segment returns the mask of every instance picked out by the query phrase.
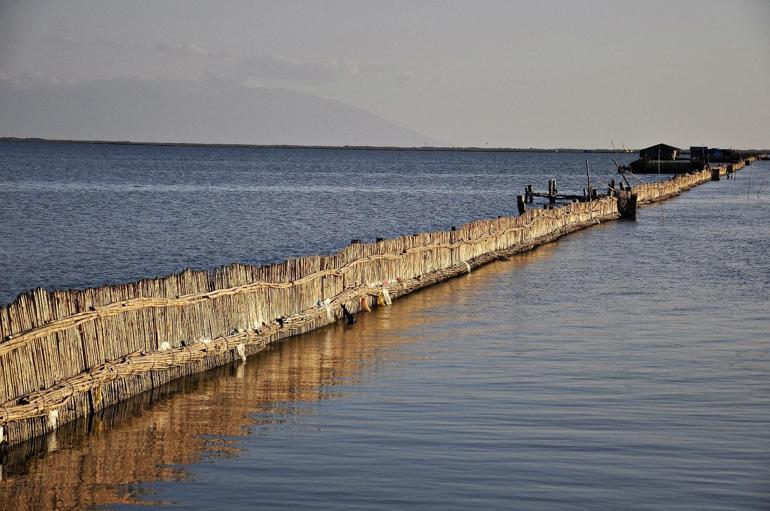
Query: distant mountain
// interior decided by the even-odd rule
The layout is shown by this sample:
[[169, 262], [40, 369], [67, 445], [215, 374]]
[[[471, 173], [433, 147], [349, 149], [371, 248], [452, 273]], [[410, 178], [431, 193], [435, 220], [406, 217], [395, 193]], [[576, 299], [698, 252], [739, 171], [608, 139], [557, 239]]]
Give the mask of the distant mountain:
[[338, 145], [417, 146], [440, 144], [415, 131], [398, 126], [367, 111], [337, 101], [282, 89], [216, 85], [194, 82], [129, 79], [112, 79], [86, 82], [75, 85], [39, 84], [24, 86], [0, 83], [0, 136], [31, 137], [74, 139], [254, 144]]

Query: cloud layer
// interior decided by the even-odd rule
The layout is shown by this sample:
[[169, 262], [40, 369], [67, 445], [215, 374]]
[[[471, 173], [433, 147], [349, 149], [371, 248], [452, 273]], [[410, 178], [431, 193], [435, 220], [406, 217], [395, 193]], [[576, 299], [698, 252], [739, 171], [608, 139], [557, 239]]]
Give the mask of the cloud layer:
[[245, 60], [241, 65], [242, 73], [261, 80], [271, 80], [317, 84], [334, 81], [343, 78], [356, 75], [360, 72], [359, 67], [355, 62], [351, 61], [326, 60], [314, 61], [296, 59], [282, 56], [255, 56]]
[[174, 57], [215, 57], [221, 54], [207, 50], [191, 42], [185, 42], [183, 43], [164, 43], [156, 45], [154, 48], [157, 52]]

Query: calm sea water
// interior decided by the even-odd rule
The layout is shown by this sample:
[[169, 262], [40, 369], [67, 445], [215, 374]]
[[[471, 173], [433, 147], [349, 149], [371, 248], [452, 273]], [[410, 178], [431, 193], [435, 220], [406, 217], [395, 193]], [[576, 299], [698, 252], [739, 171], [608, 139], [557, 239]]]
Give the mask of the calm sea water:
[[35, 287], [74, 288], [166, 275], [188, 267], [209, 268], [236, 262], [261, 264], [282, 261], [288, 257], [332, 253], [355, 239], [370, 240], [432, 230], [517, 211], [515, 198], [528, 183], [545, 190], [549, 178], [557, 177], [562, 190], [581, 190], [585, 185], [585, 159], [591, 162], [596, 181], [614, 178], [611, 155], [257, 149], [10, 143], [0, 141], [0, 269], [0, 304], [9, 302], [20, 292]]
[[[6, 464], [0, 484], [0, 508], [145, 508], [147, 504], [170, 509], [604, 509], [770, 509], [770, 182], [760, 186], [770, 170], [765, 161], [741, 172], [736, 180], [707, 183], [663, 204], [642, 209], [637, 222], [608, 222], [531, 252], [421, 291], [361, 317], [354, 327], [337, 325], [291, 339], [246, 362], [175, 383], [165, 392], [141, 396], [95, 419], [74, 424], [41, 441], [30, 458], [18, 454]], [[2, 279], [5, 299], [30, 286], [86, 285], [238, 260], [264, 263], [287, 255], [330, 251], [357, 237], [389, 236], [511, 212], [514, 196], [528, 182], [541, 186], [555, 176], [565, 190], [582, 188], [585, 155], [233, 150], [229, 149], [51, 146], [4, 146], [0, 185], [3, 266], [12, 268]], [[589, 155], [596, 172], [611, 176], [605, 155]]]

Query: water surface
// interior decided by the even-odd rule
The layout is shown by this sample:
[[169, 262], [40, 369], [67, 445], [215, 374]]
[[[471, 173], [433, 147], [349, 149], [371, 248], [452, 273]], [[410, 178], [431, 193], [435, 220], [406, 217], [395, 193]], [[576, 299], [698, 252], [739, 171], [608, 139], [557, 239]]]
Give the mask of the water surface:
[[[756, 190], [770, 170], [765, 162], [745, 169], [736, 180], [704, 184], [670, 201], [640, 210], [638, 222], [607, 222], [510, 260], [497, 262], [360, 316], [355, 327], [337, 325], [288, 340], [243, 363], [193, 377], [109, 410], [103, 416], [73, 424], [38, 442], [7, 460], [0, 485], [0, 509], [80, 508], [104, 505], [119, 509], [146, 509], [148, 505], [171, 509], [394, 509], [598, 509], [753, 510], [770, 508], [770, 285], [770, 188]], [[449, 199], [435, 217], [454, 223], [452, 203]], [[508, 190], [486, 193], [502, 209]], [[415, 186], [437, 187], [431, 178], [415, 179]], [[578, 172], [580, 154], [570, 163]]]
[[45, 143], [0, 143], [0, 267], [6, 269], [0, 277], [0, 304], [10, 302], [18, 293], [35, 287], [78, 288], [166, 275], [191, 267], [210, 268], [235, 262], [261, 264], [282, 261], [289, 257], [332, 253], [348, 244], [351, 239], [371, 240], [449, 227], [477, 219], [512, 213], [516, 211], [516, 197], [528, 183], [544, 190], [549, 178], [557, 177], [563, 191], [585, 188], [585, 159], [590, 159], [596, 183], [613, 178], [611, 155], [600, 154], [379, 151], [205, 147], [136, 146]]

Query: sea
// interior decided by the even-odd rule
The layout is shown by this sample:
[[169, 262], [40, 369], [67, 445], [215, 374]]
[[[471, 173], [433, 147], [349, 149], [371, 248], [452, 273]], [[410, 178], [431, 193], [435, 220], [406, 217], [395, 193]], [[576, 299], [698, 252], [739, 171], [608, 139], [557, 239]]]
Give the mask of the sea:
[[[770, 162], [755, 162], [732, 179], [706, 183], [668, 201], [641, 208], [636, 221], [606, 222], [505, 261], [498, 261], [358, 316], [355, 326], [337, 324], [283, 341], [246, 361], [176, 381], [0, 454], [0, 509], [288, 509], [359, 510], [411, 509], [770, 510], [770, 256]], [[516, 214], [516, 197], [529, 184], [542, 192], [553, 178], [560, 192], [581, 194], [589, 173], [592, 185], [601, 188], [618, 177], [613, 159], [624, 164], [635, 156], [627, 153], [435, 151], [161, 146], [0, 141], [0, 305], [31, 288], [82, 288], [234, 263], [266, 264], [296, 256], [333, 253], [354, 239], [371, 240], [457, 226], [472, 220]], [[629, 179], [655, 181], [658, 175]]]

